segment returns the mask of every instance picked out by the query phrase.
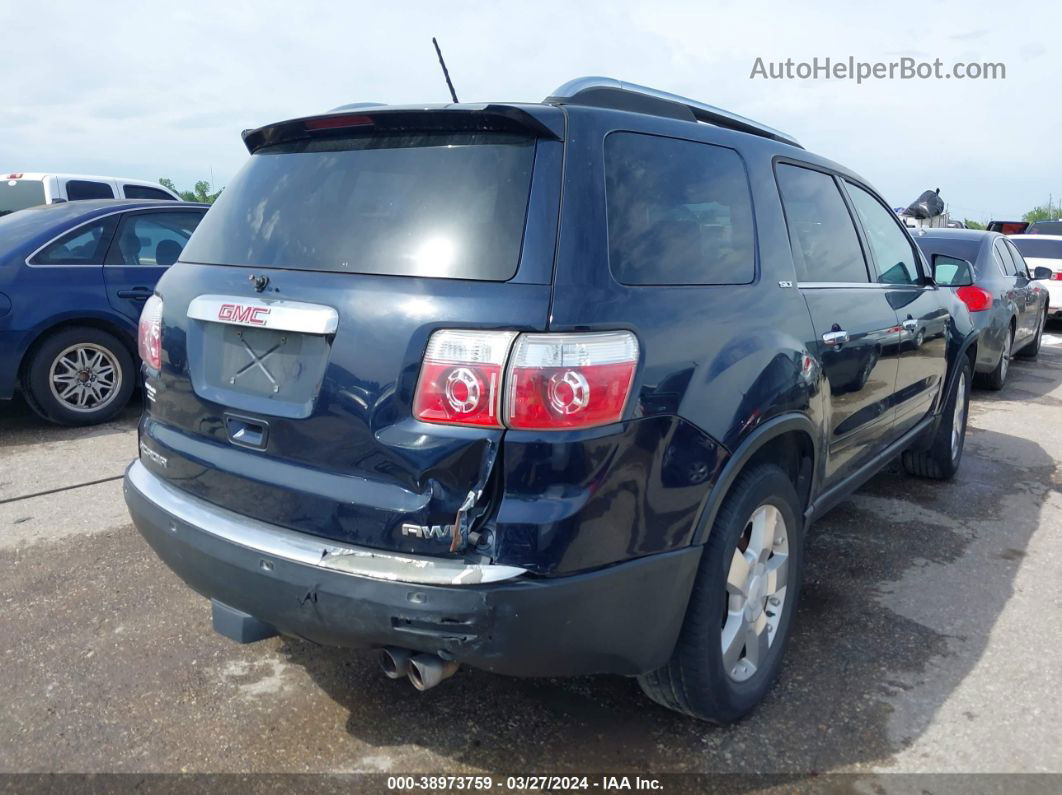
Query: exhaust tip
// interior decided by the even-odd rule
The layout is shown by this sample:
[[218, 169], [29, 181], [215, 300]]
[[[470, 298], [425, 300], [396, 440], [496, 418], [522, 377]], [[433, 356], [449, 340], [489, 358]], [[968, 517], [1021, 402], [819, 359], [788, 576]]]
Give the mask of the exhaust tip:
[[458, 662], [450, 660], [444, 660], [436, 655], [430, 654], [420, 654], [411, 658], [408, 670], [408, 677], [413, 686], [419, 691], [429, 690], [454, 674], [458, 668]]
[[388, 647], [380, 650], [378, 660], [383, 672], [389, 679], [400, 679], [410, 674], [410, 662], [412, 654], [409, 650], [392, 647]]

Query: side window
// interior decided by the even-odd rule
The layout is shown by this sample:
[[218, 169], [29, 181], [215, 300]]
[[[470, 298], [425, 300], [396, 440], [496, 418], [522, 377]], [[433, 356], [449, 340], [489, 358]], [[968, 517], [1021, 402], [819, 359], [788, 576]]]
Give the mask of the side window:
[[108, 184], [100, 182], [84, 180], [67, 180], [66, 185], [67, 196], [70, 201], [79, 200], [113, 198], [115, 197], [112, 189]]
[[1004, 242], [1007, 251], [1010, 253], [1018, 274], [1023, 276], [1028, 279], [1032, 279], [1032, 275], [1024, 258], [1014, 245], [1008, 240]]
[[862, 224], [879, 272], [878, 281], [887, 284], [920, 284], [920, 276], [914, 248], [901, 229], [895, 214], [879, 202], [872, 194], [852, 183], [846, 182], [850, 197]]
[[79, 227], [44, 248], [31, 260], [31, 264], [44, 265], [97, 265], [102, 264], [106, 247], [110, 240], [116, 221], [114, 215], [99, 221]]
[[132, 185], [124, 184], [123, 191], [126, 198], [135, 199], [150, 199], [173, 200], [173, 196], [163, 190], [151, 187], [139, 185]]
[[202, 217], [202, 213], [185, 212], [153, 212], [125, 214], [107, 256], [107, 264], [138, 266], [170, 266], [177, 260]]
[[865, 259], [853, 221], [833, 176], [813, 170], [787, 164], [779, 164], [775, 170], [785, 212], [798, 280], [808, 282], [864, 283], [870, 281]]
[[610, 268], [617, 281], [630, 285], [699, 285], [751, 283], [755, 273], [755, 241], [750, 189], [743, 161], [734, 150], [707, 144], [635, 133], [612, 133], [605, 140], [605, 166]]
[[1002, 268], [1003, 274], [1007, 276], [1014, 276], [1016, 271], [1014, 262], [1008, 250], [1001, 240], [996, 240], [994, 247], [995, 256]]

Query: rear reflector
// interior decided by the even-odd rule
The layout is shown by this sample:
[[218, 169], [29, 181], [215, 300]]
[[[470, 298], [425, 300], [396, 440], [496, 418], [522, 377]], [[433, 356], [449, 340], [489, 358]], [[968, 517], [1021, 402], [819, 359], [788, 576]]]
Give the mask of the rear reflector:
[[6, 179], [11, 180], [15, 180], [23, 178], [23, 173], [12, 173], [7, 175]]
[[163, 305], [162, 299], [156, 295], [152, 295], [145, 303], [140, 317], [138, 331], [138, 351], [141, 359], [151, 368], [157, 370], [161, 369], [161, 324]]
[[970, 311], [974, 312], [987, 310], [991, 308], [993, 304], [993, 297], [991, 293], [979, 287], [973, 286], [959, 287], [956, 291], [957, 295], [967, 306]]
[[516, 342], [509, 366], [505, 419], [507, 427], [523, 429], [561, 429], [584, 428], [616, 422], [623, 416], [638, 359], [638, 343], [630, 331], [576, 334], [537, 334], [521, 335]]
[[413, 412], [416, 418], [427, 422], [495, 427], [501, 427], [501, 400], [504, 366], [516, 332], [502, 331], [439, 330], [433, 333], [428, 343], [415, 394]]

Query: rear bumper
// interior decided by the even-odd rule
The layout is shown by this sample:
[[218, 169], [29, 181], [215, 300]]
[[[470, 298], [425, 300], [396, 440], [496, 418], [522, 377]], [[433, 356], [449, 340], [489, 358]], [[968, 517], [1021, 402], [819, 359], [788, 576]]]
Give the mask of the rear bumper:
[[669, 656], [679, 632], [701, 552], [700, 546], [645, 557], [590, 572], [551, 579], [527, 577], [514, 567], [468, 564], [457, 561], [429, 560], [336, 546], [328, 541], [248, 519], [181, 492], [156, 477], [137, 461], [127, 471], [123, 490], [135, 525], [161, 559], [197, 592], [257, 618], [282, 632], [324, 645], [352, 647], [394, 646], [441, 654], [476, 667], [517, 676], [553, 676], [597, 673], [638, 674], [661, 666]]

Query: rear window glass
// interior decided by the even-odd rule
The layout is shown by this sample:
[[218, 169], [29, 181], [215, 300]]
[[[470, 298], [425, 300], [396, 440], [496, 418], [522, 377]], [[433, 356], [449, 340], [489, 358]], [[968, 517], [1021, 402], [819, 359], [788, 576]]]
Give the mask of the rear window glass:
[[77, 200], [86, 200], [106, 198], [114, 198], [114, 194], [110, 185], [101, 182], [82, 180], [69, 180], [66, 184], [67, 198], [72, 201]]
[[747, 283], [753, 280], [755, 269], [754, 227], [749, 185], [744, 165], [736, 151], [713, 145], [635, 133], [612, 133], [605, 140], [605, 158], [610, 267], [616, 280], [629, 285], [701, 285]]
[[147, 199], [174, 200], [173, 196], [160, 189], [146, 186], [125, 184], [123, 187], [124, 193], [126, 198], [135, 199]]
[[253, 155], [202, 221], [181, 259], [191, 262], [374, 274], [503, 281], [512, 277], [517, 270], [527, 211], [534, 154], [534, 139], [523, 135], [478, 132], [444, 133], [432, 132], [305, 140], [263, 148]]
[[1041, 221], [1033, 223], [1025, 230], [1026, 234], [1039, 234], [1062, 235], [1062, 221]]
[[1011, 241], [1024, 258], [1039, 258], [1062, 259], [1062, 241], [1038, 239], [1031, 237], [1024, 236], [1011, 238]]
[[43, 182], [36, 180], [6, 180], [0, 183], [0, 216], [19, 210], [45, 203], [45, 195]]

